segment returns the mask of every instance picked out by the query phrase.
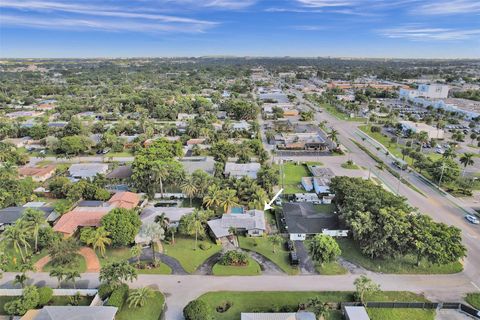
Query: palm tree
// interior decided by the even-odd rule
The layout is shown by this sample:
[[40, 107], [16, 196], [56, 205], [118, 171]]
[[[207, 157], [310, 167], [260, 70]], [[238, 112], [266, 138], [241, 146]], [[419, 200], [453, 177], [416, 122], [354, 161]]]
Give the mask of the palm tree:
[[135, 244], [130, 250], [131, 255], [137, 258], [137, 265], [141, 264], [140, 263], [140, 257], [142, 253], [142, 248], [139, 244]]
[[192, 206], [192, 198], [196, 195], [198, 190], [196, 185], [194, 181], [191, 176], [189, 176], [182, 182], [181, 187], [182, 192], [189, 197], [190, 202], [190, 206]]
[[30, 231], [32, 231], [34, 239], [35, 245], [34, 244], [35, 252], [38, 252], [38, 241], [39, 231], [42, 226], [46, 223], [45, 217], [43, 212], [39, 210], [28, 208], [22, 215], [22, 220], [25, 221], [25, 224]]
[[456, 158], [457, 154], [456, 156], [455, 150], [451, 147], [450, 147], [448, 148], [447, 148], [443, 154], [443, 158], [446, 159], [450, 159], [448, 158], [452, 159]]
[[178, 231], [176, 226], [170, 226], [168, 229], [169, 234], [170, 232], [171, 238], [171, 244], [174, 245], [175, 245], [175, 233]]
[[58, 288], [62, 287], [61, 286], [62, 281], [65, 279], [66, 273], [62, 268], [54, 268], [56, 269], [52, 269], [49, 274], [50, 277], [54, 277], [57, 278], [58, 284]]
[[165, 237], [164, 235], [165, 231], [159, 224], [155, 223], [151, 223], [142, 227], [140, 231], [140, 237], [145, 238], [149, 240], [152, 251], [152, 261], [155, 265], [156, 261], [155, 249], [154, 244], [158, 242], [160, 246], [161, 245], [161, 241], [163, 241]]
[[220, 204], [223, 208], [226, 213], [230, 207], [231, 208], [238, 205], [239, 198], [236, 195], [236, 190], [230, 189], [225, 189], [227, 190], [222, 190], [220, 194]]
[[152, 172], [151, 177], [154, 182], [159, 184], [160, 190], [160, 195], [162, 199], [163, 197], [163, 182], [169, 175], [169, 173], [166, 167], [161, 164], [157, 163], [154, 163], [154, 165], [151, 170]]
[[253, 209], [263, 210], [265, 202], [267, 202], [268, 198], [267, 194], [264, 189], [259, 188], [252, 194], [251, 199], [249, 203], [249, 207]]
[[133, 308], [142, 307], [146, 304], [147, 300], [153, 298], [154, 294], [154, 292], [151, 288], [147, 287], [143, 287], [143, 288], [136, 289], [130, 292], [127, 300], [129, 308]]
[[460, 163], [464, 165], [463, 176], [465, 173], [466, 167], [474, 164], [474, 159], [473, 161], [474, 154], [472, 153], [465, 153], [459, 158]]
[[87, 245], [92, 245], [92, 248], [95, 250], [99, 249], [100, 253], [101, 253], [102, 257], [105, 257], [106, 246], [111, 244], [112, 240], [108, 237], [111, 234], [103, 226], [102, 227], [98, 227], [94, 232], [91, 232], [91, 236], [87, 241]]
[[336, 144], [338, 140], [338, 131], [332, 128], [328, 134], [327, 137], [328, 138]]
[[423, 145], [427, 142], [428, 142], [429, 136], [428, 138], [428, 133], [424, 131], [422, 131], [417, 134], [417, 140], [420, 144], [420, 151], [421, 153], [423, 149]]
[[[7, 227], [3, 233], [3, 236], [7, 243], [11, 243], [14, 248], [15, 252], [20, 254], [23, 263], [25, 262], [28, 249], [30, 245], [26, 236], [26, 227], [23, 221], [17, 221], [17, 223], [13, 225]], [[25, 250], [25, 256], [23, 251], [23, 250]]]
[[203, 200], [203, 204], [208, 208], [213, 207], [218, 207], [220, 204], [221, 189], [216, 185], [215, 184], [208, 187], [207, 193]]
[[13, 281], [13, 285], [18, 284], [23, 288], [25, 287], [25, 283], [28, 279], [28, 278], [25, 273], [21, 273], [23, 274], [19, 274], [15, 275], [15, 277]]
[[164, 212], [157, 216], [155, 217], [154, 222], [160, 225], [162, 228], [167, 229], [170, 224], [170, 219], [167, 217], [166, 216]]
[[199, 213], [199, 210], [195, 209], [193, 213], [192, 213], [194, 218], [193, 223], [188, 227], [192, 230], [189, 230], [189, 232], [195, 233], [195, 245], [194, 250], [198, 249], [197, 248], [198, 237], [198, 233], [203, 229], [203, 226], [201, 217]]
[[76, 289], [76, 279], [79, 278], [80, 278], [80, 274], [78, 271], [74, 270], [70, 270], [65, 272], [65, 281], [70, 282], [74, 283], [73, 284], [74, 289]]
[[276, 234], [278, 235], [273, 235], [268, 238], [268, 239], [272, 245], [273, 251], [274, 254], [275, 252], [276, 247], [280, 245], [282, 243], [283, 239], [280, 235]]

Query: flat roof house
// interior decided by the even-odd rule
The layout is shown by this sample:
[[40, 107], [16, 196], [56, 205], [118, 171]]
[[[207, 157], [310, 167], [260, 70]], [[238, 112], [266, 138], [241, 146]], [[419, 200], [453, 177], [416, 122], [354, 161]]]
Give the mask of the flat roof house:
[[97, 175], [98, 174], [106, 174], [108, 170], [108, 166], [107, 164], [99, 163], [81, 163], [77, 164], [72, 164], [69, 169], [69, 173], [71, 177], [78, 179], [91, 179]]
[[348, 320], [370, 320], [370, 319], [366, 310], [365, 307], [361, 306], [345, 306], [344, 309], [345, 319]]
[[249, 178], [255, 179], [257, 178], [257, 174], [261, 167], [260, 163], [252, 163], [240, 164], [231, 162], [227, 162], [225, 166], [225, 168], [224, 173], [226, 177], [231, 177], [240, 178], [244, 176], [251, 177]]
[[319, 234], [326, 230], [336, 230], [338, 227], [338, 218], [337, 216], [321, 214], [314, 207], [313, 203], [307, 202], [292, 202], [283, 204], [283, 213], [287, 227], [287, 230], [290, 235], [290, 240], [305, 240], [307, 235]]
[[214, 174], [215, 162], [213, 158], [214, 157], [204, 157], [201, 156], [197, 157], [186, 157], [178, 160], [183, 164], [183, 165], [186, 172], [190, 174], [191, 174], [197, 170], [200, 170], [212, 175]]
[[0, 228], [6, 225], [10, 225], [14, 224], [17, 220], [21, 218], [22, 214], [28, 209], [34, 209], [39, 210], [44, 212], [44, 216], [47, 221], [53, 221], [56, 216], [54, 212], [54, 207], [36, 206], [32, 207], [28, 206], [27, 207], [8, 207], [0, 210]]
[[95, 320], [114, 320], [118, 308], [109, 306], [45, 306], [39, 310], [29, 310], [20, 320]]
[[208, 221], [207, 223], [217, 239], [221, 239], [230, 235], [230, 229], [233, 228], [237, 230], [243, 230], [247, 232], [250, 236], [261, 236], [266, 230], [266, 225], [265, 220], [264, 211], [258, 210], [250, 210], [243, 213], [233, 213], [223, 214], [221, 218]]

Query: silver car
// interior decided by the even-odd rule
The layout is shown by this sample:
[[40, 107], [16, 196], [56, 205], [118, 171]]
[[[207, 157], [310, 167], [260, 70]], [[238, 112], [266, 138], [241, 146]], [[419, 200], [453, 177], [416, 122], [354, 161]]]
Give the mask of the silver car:
[[468, 221], [473, 224], [480, 224], [480, 222], [478, 218], [472, 215], [466, 215], [465, 217], [467, 221]]

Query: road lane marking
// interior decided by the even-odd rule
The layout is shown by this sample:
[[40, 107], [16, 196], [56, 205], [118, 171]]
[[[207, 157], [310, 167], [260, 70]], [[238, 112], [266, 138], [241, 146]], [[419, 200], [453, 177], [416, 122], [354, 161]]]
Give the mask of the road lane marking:
[[476, 285], [472, 280], [471, 283], [478, 291], [480, 291], [480, 287]]

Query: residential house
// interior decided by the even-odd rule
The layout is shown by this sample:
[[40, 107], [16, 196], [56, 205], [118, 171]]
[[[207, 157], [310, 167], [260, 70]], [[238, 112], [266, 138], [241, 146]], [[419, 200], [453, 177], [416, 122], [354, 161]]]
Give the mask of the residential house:
[[313, 189], [313, 178], [311, 177], [302, 177], [301, 183], [304, 189], [308, 192], [312, 191]]
[[49, 166], [39, 167], [41, 168], [35, 167], [29, 167], [25, 166], [18, 169], [18, 173], [20, 177], [31, 177], [33, 181], [40, 182], [42, 182], [50, 178], [54, 175], [56, 167], [53, 165], [47, 165]]
[[114, 320], [118, 308], [110, 306], [45, 306], [41, 309], [37, 310], [29, 310], [25, 315], [20, 318], [20, 320], [95, 320]]
[[345, 317], [346, 320], [370, 320], [370, 319], [367, 312], [365, 307], [363, 306], [345, 306], [343, 309]]
[[21, 148], [26, 146], [32, 139], [33, 138], [26, 136], [28, 137], [16, 138], [8, 138], [3, 140], [3, 142], [14, 145], [17, 148]]
[[251, 126], [247, 121], [243, 120], [242, 121], [232, 122], [231, 127], [233, 131], [246, 131], [250, 130]]
[[133, 173], [131, 165], [123, 165], [125, 166], [120, 166], [114, 169], [106, 175], [106, 178], [109, 179], [129, 179], [132, 175]]
[[179, 113], [177, 116], [177, 120], [182, 121], [194, 119], [196, 116], [196, 114]]
[[106, 174], [108, 170], [108, 164], [100, 163], [79, 163], [75, 164], [72, 164], [68, 170], [71, 177], [77, 179], [90, 179], [94, 178], [97, 174]]
[[313, 235], [321, 233], [327, 230], [338, 230], [338, 217], [334, 215], [322, 214], [317, 211], [312, 203], [308, 202], [291, 202], [283, 204], [283, 214], [286, 224], [286, 228], [290, 236], [290, 240], [305, 240], [307, 235]]
[[264, 211], [260, 210], [250, 210], [243, 213], [231, 213], [223, 214], [221, 218], [217, 219], [211, 220], [207, 222], [210, 228], [217, 239], [225, 238], [231, 235], [230, 231], [232, 228], [241, 231], [246, 231], [247, 234], [251, 236], [260, 236], [264, 234], [266, 230], [266, 224], [265, 220]]
[[310, 312], [304, 312], [300, 311], [295, 313], [241, 313], [241, 320], [315, 320], [317, 319], [314, 313]]
[[23, 214], [27, 209], [32, 208], [39, 210], [44, 212], [44, 216], [46, 220], [51, 222], [54, 221], [57, 215], [56, 214], [53, 207], [44, 206], [44, 203], [42, 202], [39, 207], [37, 203], [36, 205], [28, 205], [21, 207], [8, 207], [0, 210], [0, 229], [2, 229], [6, 226], [15, 224], [16, 221], [21, 218]]
[[227, 162], [225, 166], [224, 173], [226, 177], [231, 177], [240, 178], [246, 176], [255, 179], [257, 178], [257, 174], [261, 167], [260, 163], [252, 163], [240, 164], [231, 162]]
[[194, 172], [198, 170], [200, 170], [212, 175], [214, 174], [215, 164], [213, 157], [207, 157], [200, 156], [196, 157], [186, 157], [178, 160], [183, 164], [185, 170], [188, 174], [192, 174]]
[[315, 204], [321, 204], [322, 202], [321, 200], [316, 193], [295, 193], [294, 196], [295, 202], [307, 202]]
[[132, 209], [138, 206], [141, 200], [141, 198], [138, 194], [126, 191], [122, 192], [119, 192], [113, 195], [108, 202], [110, 205], [117, 208]]

